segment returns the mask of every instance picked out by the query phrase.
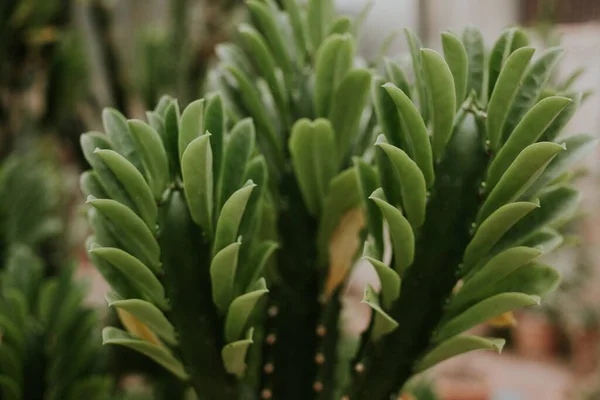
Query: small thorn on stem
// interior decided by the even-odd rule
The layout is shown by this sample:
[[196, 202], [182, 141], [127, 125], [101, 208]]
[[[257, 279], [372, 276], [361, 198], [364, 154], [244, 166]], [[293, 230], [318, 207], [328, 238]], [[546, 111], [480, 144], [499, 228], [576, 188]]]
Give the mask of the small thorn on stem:
[[317, 381], [313, 384], [313, 387], [314, 391], [318, 393], [322, 391], [323, 389], [323, 384], [321, 382]]
[[269, 307], [268, 312], [268, 316], [272, 318], [276, 317], [278, 313], [278, 310], [277, 306], [273, 305], [274, 306]]
[[274, 364], [270, 362], [264, 365], [264, 372], [267, 374], [272, 374], [274, 370]]
[[315, 362], [320, 365], [325, 363], [325, 356], [321, 353], [317, 353], [315, 356]]
[[326, 327], [323, 325], [321, 324], [317, 326], [316, 331], [317, 336], [322, 337], [323, 337], [326, 335], [327, 331]]
[[269, 345], [274, 345], [276, 341], [276, 335], [273, 333], [269, 334], [268, 334], [266, 338], [266, 343]]
[[263, 389], [261, 393], [261, 398], [267, 400], [272, 398], [272, 391], [269, 389]]
[[359, 374], [364, 372], [365, 368], [364, 364], [359, 362], [359, 363], [356, 364], [354, 369], [355, 369], [356, 372], [359, 373]]

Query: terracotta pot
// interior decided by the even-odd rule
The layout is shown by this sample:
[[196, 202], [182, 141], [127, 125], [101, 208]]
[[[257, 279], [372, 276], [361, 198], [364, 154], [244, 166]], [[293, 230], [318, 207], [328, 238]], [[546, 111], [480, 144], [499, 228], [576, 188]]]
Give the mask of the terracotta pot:
[[587, 375], [597, 370], [598, 366], [598, 362], [597, 357], [599, 349], [600, 332], [596, 329], [590, 328], [584, 328], [573, 333], [571, 341], [572, 351], [572, 368], [575, 373], [582, 376]]
[[559, 334], [554, 326], [544, 314], [525, 312], [518, 316], [518, 325], [512, 332], [515, 347], [515, 351], [525, 357], [533, 359], [548, 359], [556, 356], [559, 349]]
[[437, 392], [441, 400], [490, 400], [490, 390], [487, 384], [480, 381], [443, 380], [437, 384]]

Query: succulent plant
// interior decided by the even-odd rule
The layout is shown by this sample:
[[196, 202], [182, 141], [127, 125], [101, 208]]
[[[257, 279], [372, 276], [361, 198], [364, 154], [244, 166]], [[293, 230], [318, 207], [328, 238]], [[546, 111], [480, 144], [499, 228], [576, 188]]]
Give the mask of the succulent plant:
[[65, 266], [59, 270], [51, 267], [59, 261], [49, 256], [57, 256], [47, 244], [64, 232], [59, 214], [54, 172], [38, 156], [14, 154], [2, 163], [0, 174], [0, 242], [2, 250], [0, 261], [0, 328], [2, 332], [0, 347], [0, 399], [106, 399], [112, 388], [111, 378], [103, 373], [103, 352], [99, 342], [99, 319], [94, 310], [84, 305], [85, 287], [75, 282], [72, 276], [72, 268]]
[[[569, 183], [568, 167], [596, 144], [591, 135], [558, 136], [577, 108], [577, 96], [547, 95], [544, 89], [560, 50], [548, 49], [535, 60], [525, 32], [508, 28], [494, 45], [487, 63], [480, 31], [469, 26], [460, 37], [448, 32], [442, 35], [443, 55], [422, 47], [413, 33], [406, 31], [412, 58], [412, 75], [390, 60], [382, 60], [381, 75], [355, 56], [355, 21], [334, 15], [332, 2], [312, 0], [302, 7], [294, 0], [284, 0], [282, 9], [272, 1], [249, 1], [250, 22], [239, 27], [239, 42], [219, 46], [220, 62], [210, 74], [211, 93], [180, 110], [177, 100], [164, 96], [145, 121], [127, 119], [113, 108], [103, 112], [105, 133], [84, 133], [80, 143], [92, 169], [82, 174], [81, 187], [89, 199], [89, 219], [95, 234], [88, 241], [91, 258], [112, 288], [106, 299], [119, 312], [127, 330], [105, 328], [104, 343], [127, 346], [145, 354], [188, 383], [200, 399], [387, 399], [399, 393], [412, 376], [448, 358], [474, 349], [501, 349], [504, 341], [464, 334], [469, 328], [518, 308], [536, 305], [560, 280], [556, 270], [536, 260], [554, 248], [561, 235], [552, 227], [571, 215], [580, 195]], [[363, 302], [374, 310], [368, 327], [359, 338], [347, 335], [340, 318], [342, 289], [356, 260], [361, 257], [371, 262], [381, 281], [380, 291], [367, 285]]]

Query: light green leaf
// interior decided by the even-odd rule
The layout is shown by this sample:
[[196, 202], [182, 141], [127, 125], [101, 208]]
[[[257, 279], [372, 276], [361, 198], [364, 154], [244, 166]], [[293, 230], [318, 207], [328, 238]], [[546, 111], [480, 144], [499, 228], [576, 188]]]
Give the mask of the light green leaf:
[[518, 155], [514, 161], [502, 176], [485, 201], [480, 209], [477, 220], [480, 222], [484, 220], [492, 213], [503, 205], [511, 202], [519, 198], [540, 175], [550, 162], [564, 147], [554, 143], [548, 142], [540, 142], [528, 146]]
[[206, 131], [211, 135], [210, 144], [213, 162], [212, 166], [213, 182], [218, 182], [219, 180], [223, 155], [223, 145], [225, 133], [225, 119], [223, 101], [220, 94], [215, 94], [207, 100], [204, 121]]
[[528, 236], [526, 240], [522, 242], [523, 247], [524, 246], [540, 249], [545, 255], [551, 252], [557, 248], [562, 244], [564, 240], [562, 235], [554, 229], [550, 228], [544, 228]]
[[582, 100], [582, 95], [578, 93], [564, 96], [569, 98], [573, 101], [568, 104], [549, 126], [543, 134], [541, 140], [548, 141], [555, 141], [560, 134], [562, 130], [572, 118], [576, 112], [578, 110]]
[[378, 138], [376, 146], [384, 152], [396, 170], [396, 175], [397, 181], [393, 183], [400, 188], [403, 207], [408, 220], [415, 230], [421, 226], [425, 220], [426, 198], [426, 183], [423, 175], [416, 163], [409, 158], [407, 154], [400, 149], [386, 143], [381, 142]]
[[308, 32], [313, 49], [318, 49], [323, 41], [328, 30], [327, 28], [334, 15], [334, 6], [332, 0], [308, 0], [307, 9]]
[[490, 191], [500, 179], [503, 174], [525, 148], [533, 143], [535, 143], [545, 130], [551, 123], [567, 105], [571, 100], [564, 97], [554, 96], [543, 99], [539, 102], [530, 110], [525, 115], [518, 124], [494, 158], [488, 170], [486, 182]]
[[102, 113], [103, 127], [114, 147], [114, 149], [127, 159], [141, 172], [145, 172], [142, 166], [133, 137], [128, 127], [126, 118], [117, 110], [110, 108], [105, 108]]
[[429, 112], [429, 95], [427, 90], [427, 86], [424, 75], [424, 70], [421, 61], [421, 52], [420, 52], [422, 45], [415, 33], [408, 29], [404, 29], [405, 34], [411, 55], [416, 91], [418, 98], [420, 115], [424, 121], [428, 122], [430, 117]]
[[455, 90], [455, 96], [456, 110], [460, 107], [466, 96], [469, 76], [468, 69], [468, 63], [469, 63], [467, 51], [460, 38], [454, 34], [449, 32], [444, 32], [442, 35], [442, 43], [445, 60], [452, 74]]
[[180, 172], [180, 158], [178, 149], [179, 143], [180, 119], [181, 116], [178, 101], [173, 99], [165, 111], [165, 130], [163, 140], [163, 144], [166, 151], [169, 162], [169, 167], [171, 178], [175, 178]]
[[396, 105], [410, 135], [410, 141], [414, 160], [423, 173], [428, 187], [432, 186], [435, 178], [433, 164], [432, 148], [429, 140], [429, 136], [423, 119], [406, 94], [396, 87], [390, 84], [385, 84], [384, 87], [392, 98]]
[[272, 241], [263, 241], [255, 247], [249, 261], [239, 268], [237, 274], [235, 281], [238, 292], [250, 291], [249, 287], [262, 276], [265, 267], [272, 254], [279, 248], [279, 244]]
[[92, 245], [89, 252], [107, 262], [120, 271], [128, 280], [131, 285], [148, 300], [157, 305], [162, 309], [168, 309], [168, 304], [165, 295], [165, 291], [163, 286], [153, 272], [139, 260], [133, 256], [120, 249], [116, 248], [99, 247]]
[[513, 103], [514, 98], [520, 85], [527, 66], [535, 50], [529, 47], [519, 49], [512, 53], [506, 62], [506, 65], [502, 68], [498, 77], [497, 85], [491, 95], [489, 102], [486, 123], [487, 133], [491, 148], [495, 151], [500, 147], [500, 140], [508, 114]]
[[87, 170], [82, 173], [80, 177], [80, 189], [85, 196], [92, 196], [98, 198], [108, 198], [108, 195], [106, 193], [99, 180], [98, 175], [94, 170]]
[[7, 343], [3, 343], [0, 347], [0, 370], [2, 370], [3, 376], [11, 379], [20, 386], [23, 384], [23, 380], [24, 364], [23, 366], [24, 357], [21, 355]]
[[383, 78], [375, 78], [372, 83], [371, 94], [373, 101], [373, 105], [377, 118], [378, 123], [388, 141], [395, 146], [405, 151], [410, 157], [414, 159], [414, 157], [411, 140], [406, 126], [402, 120], [396, 105], [384, 87], [385, 81]]
[[98, 199], [88, 198], [87, 203], [91, 204], [97, 211], [107, 219], [109, 223], [108, 227], [112, 235], [116, 238], [126, 251], [130, 253], [141, 261], [155, 272], [160, 269], [160, 249], [156, 240], [153, 234], [143, 220], [127, 207], [114, 200], [108, 199]]
[[235, 281], [238, 265], [238, 258], [241, 242], [234, 242], [220, 250], [213, 258], [210, 267], [213, 301], [217, 307], [221, 314], [225, 314], [233, 298], [234, 294]]
[[330, 26], [328, 31], [327, 36], [334, 34], [339, 34], [350, 33], [352, 26], [352, 21], [349, 17], [345, 16], [339, 16], [332, 22]]
[[178, 145], [179, 159], [181, 160], [184, 152], [192, 141], [205, 133], [204, 122], [204, 107], [205, 99], [199, 99], [189, 104], [184, 110], [181, 116], [180, 123]]
[[377, 251], [380, 255], [383, 251], [383, 222], [381, 214], [376, 204], [369, 200], [369, 196], [380, 186], [378, 180], [377, 172], [374, 168], [361, 159], [355, 157], [354, 162], [354, 167], [356, 171], [357, 183], [363, 205], [366, 210], [367, 218], [367, 224], [370, 235], [374, 238]]
[[493, 350], [501, 353], [505, 343], [505, 339], [486, 338], [469, 335], [459, 335], [451, 338], [439, 344], [425, 355], [416, 365], [414, 369], [416, 373], [421, 372], [430, 368], [441, 362], [461, 354], [476, 350]]
[[184, 188], [191, 215], [195, 223], [201, 226], [205, 234], [211, 240], [213, 233], [213, 174], [213, 165], [212, 152], [210, 140], [210, 134], [205, 134], [193, 140], [188, 146], [184, 152], [181, 161], [181, 166]]
[[472, 269], [465, 279], [463, 280], [464, 284], [452, 300], [451, 308], [454, 304], [458, 306], [475, 297], [489, 285], [492, 286], [497, 282], [524, 265], [530, 263], [542, 254], [541, 250], [525, 247], [515, 247], [506, 250], [496, 255], [483, 265]]
[[330, 109], [329, 116], [335, 135], [338, 160], [338, 164], [343, 163], [353, 141], [356, 137], [363, 111], [366, 105], [368, 99], [371, 82], [371, 74], [369, 70], [365, 69], [354, 69], [346, 74], [346, 75], [341, 81], [334, 95], [332, 104]]
[[156, 201], [160, 200], [168, 184], [169, 176], [169, 168], [166, 150], [163, 146], [162, 139], [157, 131], [142, 121], [136, 120], [129, 120], [128, 126], [133, 138], [139, 153], [141, 163], [145, 172], [145, 177]]
[[248, 323], [253, 310], [261, 297], [268, 293], [268, 289], [260, 289], [245, 294], [238, 297], [233, 300], [228, 310], [225, 325], [225, 340], [228, 342], [232, 342], [238, 340], [241, 336]]
[[244, 182], [244, 173], [247, 165], [255, 149], [255, 128], [252, 119], [246, 118], [237, 123], [232, 130], [230, 134], [226, 145], [218, 188], [218, 200], [217, 205], [219, 211], [223, 205], [230, 197]]
[[154, 229], [158, 212], [156, 203], [152, 192], [141, 173], [124, 157], [112, 150], [104, 150], [98, 149], [94, 151], [103, 161], [113, 173], [119, 181], [135, 205], [135, 210], [150, 229]]
[[505, 30], [499, 39], [495, 43], [489, 59], [488, 87], [488, 98], [492, 95], [502, 69], [506, 64], [508, 58], [515, 50], [528, 45], [528, 40], [526, 35], [518, 28], [510, 28]]
[[502, 293], [486, 299], [471, 307], [459, 315], [455, 317], [441, 326], [434, 336], [433, 343], [439, 343], [451, 337], [461, 333], [492, 318], [502, 314], [516, 309], [540, 304], [540, 297], [536, 296], [532, 296], [520, 293]]
[[598, 143], [598, 139], [595, 135], [585, 134], [579, 134], [570, 137], [565, 140], [563, 144], [566, 148], [566, 150], [558, 154], [550, 163], [543, 172], [529, 188], [522, 197], [525, 198], [530, 198], [534, 196], [546, 186], [552, 182], [564, 173], [574, 164], [591, 153], [596, 147]]
[[222, 358], [225, 369], [228, 373], [232, 374], [241, 379], [245, 374], [247, 367], [245, 360], [248, 349], [253, 342], [253, 329], [250, 328], [246, 337], [246, 339], [235, 341], [224, 346], [221, 353]]
[[372, 264], [379, 278], [381, 285], [381, 295], [384, 308], [389, 309], [394, 301], [397, 299], [400, 293], [401, 284], [401, 280], [397, 273], [390, 267], [381, 261], [371, 257], [362, 257]]
[[388, 203], [372, 195], [370, 198], [377, 204], [388, 224], [389, 228], [394, 255], [395, 262], [394, 269], [401, 277], [407, 267], [411, 265], [414, 259], [415, 239], [413, 231], [408, 221], [399, 210]]
[[217, 254], [222, 249], [226, 246], [236, 241], [239, 227], [249, 198], [253, 190], [256, 185], [249, 181], [245, 186], [238, 190], [230, 196], [224, 204], [218, 219], [213, 250], [213, 254]]
[[385, 81], [391, 83], [397, 87], [405, 93], [407, 97], [411, 98], [411, 87], [407, 77], [403, 69], [392, 60], [384, 56], [383, 60], [383, 64], [385, 79]]
[[188, 378], [187, 374], [181, 362], [176, 359], [166, 347], [159, 346], [138, 338], [122, 330], [111, 327], [105, 327], [102, 332], [103, 344], [111, 344], [124, 346], [137, 351], [147, 356], [168, 370], [180, 379], [185, 380]]
[[468, 58], [468, 81], [466, 95], [474, 91], [480, 99], [483, 93], [483, 86], [485, 70], [485, 48], [482, 34], [478, 27], [469, 24], [464, 30], [462, 36], [462, 41], [466, 50]]
[[319, 119], [312, 121], [301, 119], [293, 126], [289, 141], [289, 148], [292, 160], [292, 165], [301, 190], [302, 196], [305, 204], [312, 215], [317, 215], [321, 212], [323, 203], [327, 194], [330, 182], [336, 171], [335, 157], [336, 149], [332, 127], [327, 119]]
[[177, 341], [175, 329], [173, 326], [161, 311], [151, 303], [137, 299], [123, 299], [113, 293], [109, 292], [105, 297], [110, 307], [115, 307], [123, 310], [131, 314], [150, 329], [164, 339], [169, 345], [177, 345]]
[[340, 35], [336, 34], [327, 38], [319, 49], [316, 55], [315, 68], [314, 101], [315, 110], [318, 117], [326, 117], [330, 115], [332, 105], [339, 86], [352, 67], [355, 49], [352, 37], [348, 34]]
[[398, 327], [398, 323], [383, 310], [380, 305], [378, 295], [369, 283], [365, 288], [364, 296], [361, 302], [371, 307], [375, 312], [373, 318], [375, 318], [375, 322], [371, 333], [373, 341], [376, 341], [384, 335], [389, 334]]
[[309, 45], [306, 31], [299, 5], [296, 0], [283, 0], [284, 7], [287, 12], [293, 32], [299, 59], [303, 60], [307, 50], [307, 45]]
[[463, 262], [467, 268], [486, 256], [493, 247], [513, 225], [530, 212], [539, 207], [539, 201], [534, 202], [518, 202], [506, 204], [499, 208], [487, 218], [483, 222], [478, 228], [474, 236], [467, 246], [463, 258]]

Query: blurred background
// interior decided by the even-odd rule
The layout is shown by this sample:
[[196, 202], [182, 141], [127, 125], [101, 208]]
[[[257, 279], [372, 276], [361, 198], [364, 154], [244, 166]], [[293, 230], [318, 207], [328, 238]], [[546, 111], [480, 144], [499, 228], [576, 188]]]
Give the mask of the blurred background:
[[[38, 227], [40, 233], [32, 238], [51, 267], [74, 259], [77, 277], [88, 280], [88, 303], [104, 311], [105, 286], [88, 261], [83, 242], [88, 233], [78, 186], [79, 173], [87, 166], [79, 150], [79, 134], [101, 128], [101, 109], [114, 106], [130, 118], [143, 118], [143, 109], [152, 108], [162, 93], [172, 94], [185, 104], [201, 96], [208, 69], [216, 52], [220, 51], [218, 44], [235, 36], [235, 27], [244, 17], [244, 5], [242, 0], [0, 0], [0, 168], [5, 169], [13, 159], [30, 159], [34, 162], [23, 170], [23, 182], [1, 182], [0, 211], [11, 216], [15, 193], [22, 189], [36, 167], [49, 187], [36, 186], [38, 201], [21, 220], [2, 223], [3, 239], [13, 234], [16, 226], [29, 226], [37, 214], [54, 210], [53, 223]], [[442, 399], [482, 400], [555, 399], [600, 399], [600, 213], [597, 206], [600, 195], [600, 155], [597, 151], [580, 169], [579, 185], [585, 194], [579, 217], [568, 226], [573, 234], [553, 256], [552, 264], [558, 267], [565, 278], [558, 292], [540, 308], [519, 313], [512, 327], [483, 326], [477, 329], [507, 338], [509, 344], [502, 358], [485, 352], [465, 355], [444, 363], [430, 373], [434, 387]], [[505, 27], [519, 24], [531, 30], [537, 47], [563, 46], [566, 50], [553, 78], [560, 84], [585, 93], [585, 100], [566, 132], [600, 134], [600, 0], [371, 0], [336, 0], [339, 12], [357, 17], [370, 7], [360, 44], [361, 54], [368, 59], [407, 52], [402, 30], [407, 27], [417, 32], [425, 46], [440, 50], [440, 32], [447, 30], [461, 31], [466, 24], [479, 25], [489, 48]], [[373, 278], [369, 270], [359, 270], [351, 296], [361, 297], [364, 281]]]

